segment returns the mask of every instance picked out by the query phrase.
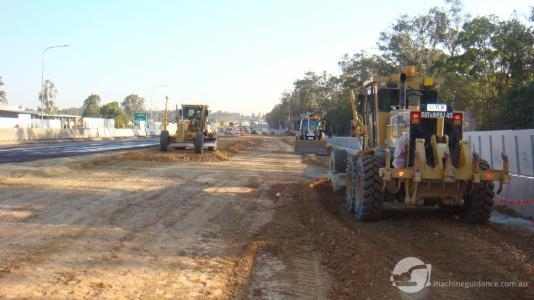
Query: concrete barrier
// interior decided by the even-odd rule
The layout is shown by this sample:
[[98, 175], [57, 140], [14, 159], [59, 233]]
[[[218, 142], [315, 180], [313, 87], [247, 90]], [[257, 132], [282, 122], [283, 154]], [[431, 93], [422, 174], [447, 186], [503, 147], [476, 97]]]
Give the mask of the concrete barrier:
[[135, 136], [134, 129], [124, 129], [120, 128], [122, 129], [114, 129], [114, 137], [133, 137]]
[[468, 139], [471, 143], [473, 152], [479, 153], [482, 158], [487, 160], [493, 168], [502, 168], [502, 160], [500, 155], [502, 151], [507, 154], [509, 158], [510, 168], [510, 173], [526, 176], [534, 177], [534, 129], [526, 130], [514, 130], [492, 131], [477, 131], [464, 133], [464, 139]]
[[147, 136], [147, 132], [146, 132], [145, 128], [134, 128], [133, 131], [134, 131], [134, 135], [137, 136]]
[[143, 129], [132, 129], [96, 128], [85, 128], [63, 129], [28, 128], [0, 128], [0, 141], [16, 141], [39, 140], [71, 139], [102, 138], [124, 137], [147, 136], [147, 132]]
[[522, 217], [534, 220], [534, 178], [512, 174], [511, 177], [510, 184], [504, 185], [502, 193], [496, 196], [495, 199], [497, 205], [503, 205], [508, 207], [519, 213]]
[[327, 143], [333, 146], [338, 149], [342, 149], [346, 151], [347, 151], [347, 153], [352, 155], [356, 154], [360, 149], [361, 151], [361, 144], [359, 140], [354, 137], [330, 137], [332, 138], [327, 138]]
[[109, 138], [113, 137], [113, 135], [111, 131], [115, 129], [105, 128], [98, 128], [98, 136], [104, 138]]

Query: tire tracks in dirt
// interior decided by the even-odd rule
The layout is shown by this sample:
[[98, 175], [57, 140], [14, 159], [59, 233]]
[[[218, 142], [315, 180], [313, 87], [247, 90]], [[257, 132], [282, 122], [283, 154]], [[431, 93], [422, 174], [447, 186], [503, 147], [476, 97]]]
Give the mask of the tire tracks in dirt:
[[447, 288], [429, 287], [416, 294], [404, 294], [391, 285], [389, 279], [394, 266], [400, 259], [410, 256], [418, 257], [426, 263], [432, 264], [432, 281], [445, 282], [451, 281], [460, 282], [486, 281], [507, 282], [527, 282], [533, 277], [532, 266], [532, 252], [534, 248], [532, 233], [498, 224], [476, 225], [464, 224], [454, 217], [435, 209], [388, 209], [382, 221], [376, 222], [359, 222], [344, 211], [344, 195], [333, 195], [327, 180], [322, 180], [296, 197], [294, 214], [305, 227], [311, 238], [310, 242], [323, 253], [323, 263], [336, 280], [329, 296], [333, 298], [399, 298], [411, 299], [434, 298], [438, 299], [467, 298], [501, 299], [506, 298], [528, 298], [534, 295], [532, 285], [526, 288]]

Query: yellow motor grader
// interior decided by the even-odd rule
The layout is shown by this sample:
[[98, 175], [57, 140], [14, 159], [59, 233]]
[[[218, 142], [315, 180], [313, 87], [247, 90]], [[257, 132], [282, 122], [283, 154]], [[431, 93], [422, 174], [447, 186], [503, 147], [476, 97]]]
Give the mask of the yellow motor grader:
[[193, 148], [196, 154], [203, 154], [204, 149], [213, 150], [217, 150], [217, 139], [215, 127], [207, 123], [208, 109], [208, 105], [185, 104], [181, 106], [181, 109], [176, 108], [176, 132], [171, 135], [167, 129], [168, 123], [168, 112], [167, 107], [168, 99], [166, 99], [166, 104], [163, 122], [164, 129], [160, 133], [160, 151], [166, 151], [170, 148], [184, 149], [189, 148]]
[[399, 202], [408, 205], [440, 205], [448, 210], [457, 211], [463, 221], [470, 223], [483, 223], [489, 219], [494, 203], [494, 181], [500, 182], [499, 193], [503, 183], [509, 183], [507, 155], [502, 154], [503, 170], [490, 169], [489, 164], [475, 153], [472, 155], [470, 141], [462, 139], [463, 127], [463, 114], [452, 110], [450, 105], [440, 102], [438, 97], [439, 81], [417, 74], [414, 67], [409, 67], [401, 74], [373, 77], [364, 83], [358, 104], [351, 91], [354, 118], [353, 125], [356, 137], [360, 141], [362, 149], [354, 155], [346, 157], [346, 210], [360, 220], [376, 220], [381, 218], [385, 201]]
[[322, 114], [319, 111], [314, 113], [301, 114], [301, 119], [299, 125], [299, 130], [296, 136], [295, 147], [295, 152], [299, 154], [312, 154], [327, 155], [327, 144], [325, 138], [325, 133]]

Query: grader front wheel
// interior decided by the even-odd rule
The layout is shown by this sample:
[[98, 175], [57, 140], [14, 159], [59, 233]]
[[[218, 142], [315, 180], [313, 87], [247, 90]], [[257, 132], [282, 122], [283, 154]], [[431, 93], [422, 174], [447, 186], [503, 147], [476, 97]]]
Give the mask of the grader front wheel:
[[346, 180], [346, 199], [345, 206], [346, 210], [349, 214], [353, 214], [354, 212], [355, 200], [355, 184], [356, 186], [354, 170], [355, 169], [354, 160], [355, 159], [351, 158], [347, 161]]
[[160, 151], [166, 151], [168, 150], [169, 142], [169, 132], [166, 130], [162, 130], [160, 134]]
[[[463, 222], [474, 224], [486, 223], [489, 219], [494, 205], [494, 198], [495, 194], [493, 190], [495, 184], [491, 181], [482, 181], [479, 183], [473, 183], [472, 189], [464, 197], [464, 203], [460, 215]], [[481, 159], [480, 164], [480, 170], [488, 170], [490, 167], [487, 161]]]
[[196, 136], [194, 146], [196, 155], [197, 154], [203, 154], [204, 144], [204, 135], [202, 132], [198, 132]]
[[360, 156], [352, 158], [354, 167], [352, 174], [354, 185], [354, 212], [357, 219], [362, 220], [377, 220], [381, 218], [383, 210], [383, 204], [384, 196], [381, 190], [381, 179], [379, 175], [380, 161], [378, 157], [373, 154], [364, 154]]

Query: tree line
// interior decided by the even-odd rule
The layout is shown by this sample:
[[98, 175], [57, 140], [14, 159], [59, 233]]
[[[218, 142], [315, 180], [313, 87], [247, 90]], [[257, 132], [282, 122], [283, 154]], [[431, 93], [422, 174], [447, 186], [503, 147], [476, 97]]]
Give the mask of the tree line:
[[128, 95], [120, 104], [117, 100], [101, 106], [101, 99], [99, 95], [95, 94], [90, 94], [84, 101], [82, 107], [82, 117], [89, 117], [115, 119], [115, 128], [126, 128], [133, 119], [133, 112], [141, 112], [145, 111], [144, 98], [134, 94]]
[[134, 112], [145, 112], [145, 99], [135, 94], [131, 94], [124, 98], [122, 102], [115, 101], [102, 105], [101, 104], [101, 97], [97, 94], [91, 94], [84, 100], [81, 108], [72, 108], [60, 110], [55, 106], [55, 98], [57, 91], [54, 84], [50, 81], [46, 80], [42, 90], [39, 94], [39, 99], [42, 106], [38, 107], [38, 111], [44, 112], [49, 115], [60, 113], [79, 115], [83, 117], [88, 117], [114, 119], [116, 128], [124, 128], [128, 127], [132, 124]]
[[[120, 102], [116, 101], [101, 105], [101, 99], [99, 95], [95, 94], [91, 94], [84, 100], [81, 108], [71, 108], [62, 110], [58, 110], [55, 104], [56, 95], [58, 91], [54, 83], [47, 79], [43, 84], [42, 90], [38, 94], [40, 105], [36, 111], [52, 115], [59, 113], [73, 114], [75, 115], [80, 114], [84, 117], [107, 118], [115, 120], [115, 128], [122, 128], [128, 127], [133, 119], [133, 112], [145, 112], [145, 102], [144, 98], [134, 94], [129, 95]], [[4, 104], [8, 102], [6, 92], [1, 88], [4, 84], [0, 75], [0, 104]]]
[[383, 75], [401, 72], [405, 66], [414, 65], [420, 74], [441, 78], [443, 83], [440, 89], [440, 101], [451, 104], [455, 110], [472, 112], [478, 130], [534, 128], [534, 27], [534, 6], [528, 19], [522, 20], [516, 16], [504, 21], [492, 15], [473, 18], [463, 13], [461, 0], [446, 0], [443, 7], [433, 7], [425, 14], [414, 16], [402, 15], [387, 29], [381, 32], [377, 42], [378, 52], [371, 54], [362, 50], [351, 55], [345, 54], [338, 62], [342, 74], [336, 76], [325, 73], [308, 72], [293, 82], [293, 89], [282, 93], [280, 101], [266, 117], [271, 127], [294, 128], [302, 113], [320, 110], [325, 116], [329, 128], [334, 134], [345, 135], [350, 133], [351, 107], [347, 94], [350, 88], [358, 93], [364, 82], [374, 74]]

